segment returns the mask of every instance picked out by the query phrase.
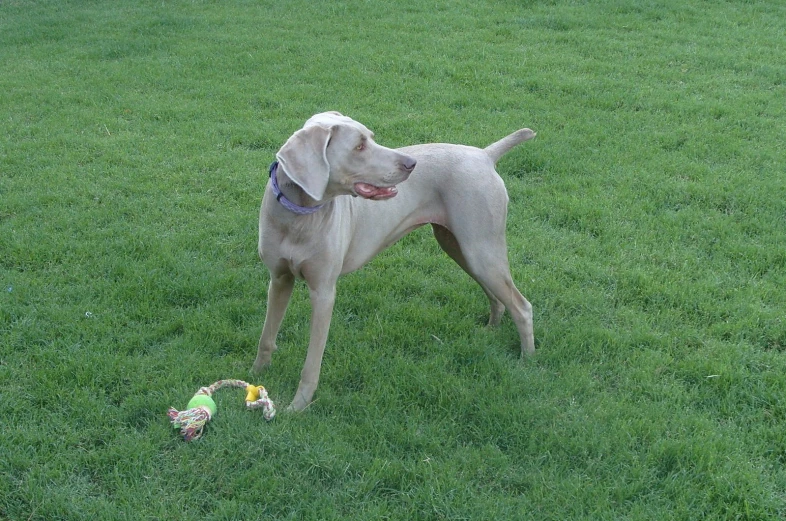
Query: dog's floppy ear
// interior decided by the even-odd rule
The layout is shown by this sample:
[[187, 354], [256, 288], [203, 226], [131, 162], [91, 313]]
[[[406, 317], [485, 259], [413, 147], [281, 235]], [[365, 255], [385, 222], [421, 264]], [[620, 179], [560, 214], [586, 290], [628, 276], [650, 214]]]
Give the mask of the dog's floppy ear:
[[287, 175], [312, 198], [317, 201], [321, 200], [327, 187], [329, 176], [329, 165], [326, 154], [326, 150], [332, 134], [332, 129], [314, 125], [298, 131], [289, 138], [276, 155], [277, 159]]

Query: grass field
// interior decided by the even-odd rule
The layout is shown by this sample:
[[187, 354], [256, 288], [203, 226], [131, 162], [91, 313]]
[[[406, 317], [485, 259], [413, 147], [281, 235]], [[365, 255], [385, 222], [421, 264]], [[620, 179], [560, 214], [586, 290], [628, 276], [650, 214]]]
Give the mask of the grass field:
[[[773, 520], [786, 518], [786, 7], [780, 0], [722, 1], [651, 0], [438, 2], [174, 0], [129, 2], [0, 0], [0, 520], [311, 520], [356, 519], [420, 520]], [[293, 398], [305, 354], [310, 310], [304, 286], [297, 286], [272, 367], [257, 378], [249, 374], [264, 314], [267, 273], [256, 254], [257, 214], [269, 164], [280, 145], [314, 112], [336, 109], [367, 124], [387, 147], [437, 140], [483, 146], [523, 126], [534, 128], [539, 136], [499, 162], [510, 193], [508, 240], [513, 277], [535, 308], [536, 356], [520, 361], [517, 334], [508, 316], [497, 330], [484, 328], [488, 303], [479, 288], [440, 251], [427, 229], [417, 230], [360, 271], [342, 278], [316, 402], [304, 414], [280, 414], [271, 424], [243, 408], [241, 390], [218, 393], [219, 412], [200, 441], [185, 444], [167, 422], [167, 407], [183, 408], [196, 389], [224, 377], [263, 383], [282, 407]]]

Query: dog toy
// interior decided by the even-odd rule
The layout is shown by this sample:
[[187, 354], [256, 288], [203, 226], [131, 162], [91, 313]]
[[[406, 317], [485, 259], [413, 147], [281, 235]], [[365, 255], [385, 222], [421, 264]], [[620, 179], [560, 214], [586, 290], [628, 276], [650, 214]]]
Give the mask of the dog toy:
[[275, 417], [276, 412], [273, 402], [269, 399], [268, 394], [263, 386], [256, 386], [241, 380], [221, 380], [208, 387], [200, 388], [187, 405], [187, 410], [179, 411], [173, 408], [169, 408], [168, 415], [174, 428], [179, 428], [186, 442], [197, 439], [202, 435], [205, 425], [216, 414], [217, 406], [211, 395], [217, 390], [224, 387], [245, 388], [247, 393], [245, 400], [247, 409], [262, 409], [264, 418], [269, 421]]

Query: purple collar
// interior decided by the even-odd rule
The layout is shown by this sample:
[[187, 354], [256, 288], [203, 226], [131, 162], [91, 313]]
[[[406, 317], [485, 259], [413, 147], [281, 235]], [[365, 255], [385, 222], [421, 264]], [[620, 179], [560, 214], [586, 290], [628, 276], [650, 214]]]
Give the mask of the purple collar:
[[273, 192], [276, 197], [276, 199], [283, 207], [292, 212], [299, 215], [308, 215], [314, 213], [323, 207], [324, 204], [312, 207], [306, 207], [300, 206], [287, 199], [286, 197], [281, 191], [278, 185], [276, 173], [279, 165], [278, 161], [274, 161], [271, 165], [269, 170]]

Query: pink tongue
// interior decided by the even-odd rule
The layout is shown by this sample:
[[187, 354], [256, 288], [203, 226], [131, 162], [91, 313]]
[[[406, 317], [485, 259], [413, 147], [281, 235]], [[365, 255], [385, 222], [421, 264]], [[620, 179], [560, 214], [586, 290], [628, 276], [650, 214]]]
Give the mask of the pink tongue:
[[396, 187], [388, 187], [384, 188], [378, 187], [365, 183], [356, 183], [354, 186], [356, 192], [361, 196], [365, 198], [378, 200], [381, 199], [387, 199], [395, 196], [397, 193]]

